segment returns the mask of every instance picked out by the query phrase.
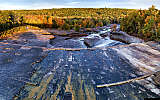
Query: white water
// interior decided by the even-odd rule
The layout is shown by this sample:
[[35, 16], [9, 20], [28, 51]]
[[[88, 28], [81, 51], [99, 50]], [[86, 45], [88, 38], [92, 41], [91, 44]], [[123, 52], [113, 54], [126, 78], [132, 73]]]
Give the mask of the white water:
[[[81, 42], [82, 44], [85, 38], [99, 38], [100, 40], [96, 43], [95, 44], [94, 48], [95, 47], [102, 47], [113, 46], [121, 44], [124, 44], [120, 42], [115, 40], [112, 40], [108, 37], [104, 37], [106, 38], [101, 37], [100, 34], [103, 34], [111, 31], [111, 29], [108, 28], [104, 29], [105, 30], [98, 32], [100, 33], [95, 33], [88, 35], [90, 36], [84, 37], [79, 38], [79, 39]], [[84, 47], [85, 47], [85, 46], [84, 45]]]

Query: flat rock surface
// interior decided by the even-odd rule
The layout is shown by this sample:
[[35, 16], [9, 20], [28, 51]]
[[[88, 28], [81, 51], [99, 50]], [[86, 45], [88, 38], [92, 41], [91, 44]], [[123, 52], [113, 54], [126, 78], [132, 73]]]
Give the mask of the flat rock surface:
[[[32, 72], [34, 72], [34, 68], [32, 68], [31, 64], [34, 62], [38, 61], [46, 55], [41, 48], [28, 48], [30, 49], [21, 48], [21, 46], [13, 45], [9, 44], [5, 44], [1, 42], [0, 45], [0, 81], [0, 99], [3, 100], [11, 100], [14, 96], [15, 95], [19, 92], [20, 88], [22, 88], [25, 84], [25, 82], [22, 82], [25, 81], [30, 82], [30, 79], [28, 79], [32, 76]], [[21, 81], [22, 79], [23, 81]]]
[[72, 100], [105, 100], [109, 99], [116, 100], [136, 100], [134, 99], [142, 100], [145, 98], [152, 96], [153, 97], [159, 97], [158, 95], [140, 85], [136, 83], [131, 83], [115, 87], [105, 88], [96, 88], [96, 85], [102, 84], [122, 81], [137, 77], [139, 76], [139, 75], [135, 73], [139, 70], [134, 67], [133, 65], [126, 60], [121, 58], [122, 57], [118, 56], [117, 52], [109, 48], [105, 50], [96, 50], [92, 51], [88, 50], [74, 51], [64, 51], [58, 50], [54, 51], [50, 51], [48, 55], [41, 63], [37, 64], [33, 67], [37, 69], [37, 70], [35, 74], [33, 75], [31, 79], [33, 83], [39, 83], [39, 86], [35, 87], [35, 86], [26, 85], [23, 90], [20, 91], [19, 97], [15, 98], [18, 100], [22, 99], [27, 100], [32, 98], [36, 99], [40, 99], [41, 98], [44, 100], [47, 98], [50, 100], [63, 99], [66, 91], [72, 93]]
[[[113, 87], [103, 88], [96, 88], [97, 85], [117, 82], [126, 80], [141, 76], [146, 73], [151, 72], [155, 72], [159, 70], [160, 64], [160, 52], [156, 49], [144, 43], [133, 44], [127, 45], [121, 45], [112, 47], [100, 48], [93, 50], [68, 51], [62, 50], [52, 50], [48, 49], [54, 45], [60, 45], [58, 44], [54, 44], [58, 41], [65, 46], [67, 42], [62, 42], [59, 40], [55, 40], [56, 42], [50, 47], [50, 39], [55, 37], [51, 35], [46, 35], [42, 34], [43, 32], [35, 30], [31, 30], [30, 32], [23, 33], [8, 40], [1, 41], [0, 44], [0, 100], [13, 100], [13, 96], [15, 100], [28, 100], [32, 99], [51, 100], [62, 100], [67, 94], [72, 96], [72, 100], [137, 100], [142, 100], [149, 97], [160, 97], [159, 91], [158, 87], [154, 85], [151, 77], [141, 81], [135, 82]], [[71, 46], [78, 47], [80, 45], [74, 44], [70, 41]], [[36, 84], [36, 86], [26, 83], [31, 83]], [[44, 49], [48, 50], [50, 51], [44, 51]]]
[[160, 70], [160, 53], [159, 51], [154, 49], [148, 45], [147, 45], [143, 43], [138, 43], [136, 44], [132, 44], [125, 46], [121, 46], [118, 48], [114, 48], [114, 51], [115, 49], [118, 53], [119, 54], [126, 58], [135, 66], [141, 70], [145, 72], [151, 72], [151, 71], [155, 72], [159, 70]]

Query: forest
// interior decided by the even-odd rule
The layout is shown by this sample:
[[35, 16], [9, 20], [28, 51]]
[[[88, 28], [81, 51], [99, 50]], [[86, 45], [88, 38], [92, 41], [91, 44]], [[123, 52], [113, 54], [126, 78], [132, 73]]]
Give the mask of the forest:
[[15, 32], [26, 30], [25, 26], [28, 25], [37, 27], [42, 28], [53, 28], [61, 30], [69, 30], [73, 29], [78, 32], [81, 28], [94, 28], [104, 26], [106, 26], [110, 24], [120, 24], [121, 28], [121, 30], [128, 33], [128, 34], [136, 36], [142, 38], [146, 40], [152, 40], [159, 41], [160, 39], [160, 11], [154, 6], [152, 6], [152, 7], [146, 10], [129, 9], [109, 8], [63, 8], [55, 9], [31, 10], [0, 10], [0, 38], [2, 39], [7, 37], [11, 35]]

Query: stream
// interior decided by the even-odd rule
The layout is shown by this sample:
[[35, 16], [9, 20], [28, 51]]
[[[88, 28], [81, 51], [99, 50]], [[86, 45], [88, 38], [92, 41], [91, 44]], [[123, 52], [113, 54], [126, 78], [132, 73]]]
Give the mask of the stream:
[[[38, 86], [34, 86], [26, 85], [21, 91], [16, 100], [20, 100], [22, 99], [27, 100], [31, 98], [38, 100], [96, 100], [143, 100], [148, 97], [159, 97], [157, 95], [148, 90], [144, 87], [135, 82], [117, 86], [101, 88], [97, 88], [96, 85], [111, 83], [123, 81], [141, 76], [135, 73], [138, 71], [127, 59], [120, 57], [117, 52], [110, 48], [99, 50], [90, 50], [72, 51], [56, 50], [48, 52], [48, 56], [41, 62], [32, 66], [36, 69], [36, 71], [31, 78], [32, 83], [38, 83]], [[57, 38], [50, 41], [50, 42], [55, 49], [60, 47], [65, 48], [82, 48], [107, 47], [119, 45], [126, 45], [123, 43], [118, 41], [112, 40], [108, 37], [103, 38], [99, 35], [109, 30], [104, 30], [98, 34], [93, 33], [86, 37], [74, 38], [69, 38], [61, 37], [57, 36]], [[91, 46], [86, 45], [85, 41], [90, 41], [87, 43]]]
[[[102, 37], [101, 35], [111, 31], [110, 27], [106, 27], [97, 33], [86, 33], [89, 35], [85, 37], [77, 37], [71, 38], [69, 37], [55, 36], [56, 38], [50, 40], [48, 45], [47, 43], [41, 44], [35, 40], [36, 36], [33, 32], [25, 33], [24, 35], [28, 38], [29, 33], [30, 39], [26, 40], [23, 37], [23, 41], [19, 40], [15, 40], [13, 41], [9, 40], [0, 42], [0, 79], [0, 100], [64, 100], [142, 100], [149, 97], [154, 98], [159, 97], [158, 95], [145, 88], [144, 86], [137, 83], [138, 82], [133, 82], [126, 84], [110, 87], [98, 88], [95, 86], [99, 85], [113, 83], [135, 78], [140, 76], [140, 70], [135, 67], [129, 60], [122, 56], [115, 50], [109, 47], [113, 46], [126, 45], [127, 44], [111, 39], [107, 36], [108, 37]], [[86, 49], [78, 51], [53, 50], [43, 51], [43, 46], [48, 46], [51, 48], [100, 48], [102, 49], [88, 50]], [[26, 44], [26, 47], [22, 46]], [[44, 58], [42, 60], [39, 58]], [[116, 27], [119, 28], [120, 26]], [[33, 84], [26, 84], [31, 83]]]

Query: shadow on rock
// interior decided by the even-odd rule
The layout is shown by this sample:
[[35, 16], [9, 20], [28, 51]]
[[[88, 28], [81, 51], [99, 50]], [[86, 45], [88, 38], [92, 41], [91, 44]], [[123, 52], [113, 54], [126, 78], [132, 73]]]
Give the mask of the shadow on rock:
[[21, 39], [36, 39], [37, 38], [36, 35], [31, 32], [26, 32], [22, 34], [19, 36]]

